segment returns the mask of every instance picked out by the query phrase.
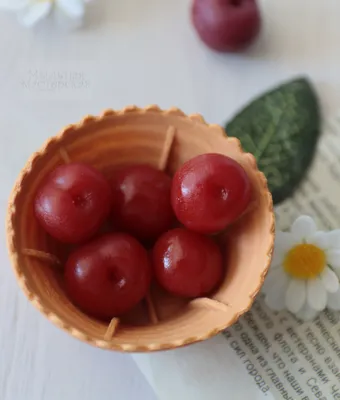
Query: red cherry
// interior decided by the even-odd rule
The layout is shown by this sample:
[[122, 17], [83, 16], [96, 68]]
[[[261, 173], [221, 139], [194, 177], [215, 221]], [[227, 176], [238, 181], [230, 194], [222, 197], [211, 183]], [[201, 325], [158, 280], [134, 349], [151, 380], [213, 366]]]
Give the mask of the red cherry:
[[41, 188], [39, 190], [35, 199], [35, 213], [37, 218], [44, 229], [53, 237], [65, 243], [77, 243], [88, 239], [95, 234], [97, 230], [110, 212], [111, 200], [111, 191], [108, 183], [100, 172], [87, 165], [79, 163], [71, 163], [59, 167], [49, 174]]
[[192, 7], [192, 20], [198, 34], [203, 42], [209, 47], [217, 51], [224, 52], [234, 52], [239, 51], [250, 45], [260, 31], [261, 23], [260, 13], [255, 0], [194, 0]]
[[235, 221], [245, 210], [250, 202], [251, 194], [251, 185], [248, 176], [242, 167], [234, 160], [226, 156], [218, 154], [205, 154], [194, 158], [185, 163], [176, 173], [173, 179], [172, 188], [172, 206], [179, 221], [189, 229], [195, 231], [208, 234], [217, 232], [223, 229], [229, 224]]
[[208, 295], [220, 283], [223, 277], [223, 273], [222, 256], [218, 246], [208, 237], [184, 229], [178, 228], [167, 232], [160, 237], [156, 243], [153, 250], [153, 264], [155, 275], [160, 285], [169, 292], [175, 295], [189, 298]]
[[135, 306], [145, 297], [150, 285], [151, 275], [151, 269], [147, 251], [140, 245], [138, 241], [129, 235], [120, 233], [106, 235], [83, 246], [70, 255], [65, 267], [65, 280], [67, 292], [71, 300], [85, 312], [100, 319], [109, 319], [123, 314]]
[[137, 165], [122, 169], [116, 173], [112, 180], [113, 190], [113, 201], [112, 214], [114, 226], [144, 241], [154, 240], [161, 234], [170, 228], [174, 219], [174, 214], [171, 205], [170, 197], [171, 187], [171, 178], [161, 171], [147, 165]]

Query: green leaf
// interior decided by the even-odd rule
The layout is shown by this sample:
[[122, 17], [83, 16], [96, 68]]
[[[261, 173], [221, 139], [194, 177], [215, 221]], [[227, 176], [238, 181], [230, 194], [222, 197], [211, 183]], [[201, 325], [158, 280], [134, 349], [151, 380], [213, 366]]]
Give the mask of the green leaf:
[[274, 204], [278, 204], [288, 197], [291, 196], [303, 178], [312, 161], [320, 131], [321, 120], [317, 96], [308, 80], [304, 78], [299, 78], [284, 84], [265, 94], [255, 100], [235, 116], [226, 126], [227, 135], [239, 138], [245, 151], [252, 153], [257, 160], [259, 168], [267, 178], [269, 188], [273, 196]]

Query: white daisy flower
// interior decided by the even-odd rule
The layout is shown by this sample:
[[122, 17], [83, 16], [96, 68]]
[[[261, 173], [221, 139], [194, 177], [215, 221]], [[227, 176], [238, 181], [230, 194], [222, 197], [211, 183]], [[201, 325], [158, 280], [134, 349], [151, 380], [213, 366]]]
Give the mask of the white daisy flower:
[[306, 320], [312, 319], [321, 311], [327, 307], [340, 311], [340, 288], [339, 284], [340, 270], [340, 229], [329, 232], [318, 231], [314, 220], [308, 216], [299, 216], [292, 225], [290, 232], [276, 232], [275, 246], [272, 264], [262, 290], [265, 295], [265, 302], [272, 309], [278, 311], [287, 309], [301, 319]]
[[91, 0], [0, 0], [0, 7], [16, 12], [18, 15], [19, 20], [24, 26], [29, 27], [33, 26], [38, 22], [52, 13], [59, 19], [71, 20], [79, 24], [81, 22], [85, 12], [85, 3], [87, 3]]

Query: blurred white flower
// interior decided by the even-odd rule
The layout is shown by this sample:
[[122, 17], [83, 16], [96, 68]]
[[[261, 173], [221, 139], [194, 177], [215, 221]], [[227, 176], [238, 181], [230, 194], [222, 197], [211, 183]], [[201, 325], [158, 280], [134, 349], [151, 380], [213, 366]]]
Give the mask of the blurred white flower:
[[329, 232], [318, 231], [314, 220], [307, 216], [299, 216], [292, 225], [290, 232], [277, 232], [276, 236], [274, 253], [271, 267], [263, 287], [266, 304], [271, 308], [278, 311], [286, 308], [300, 319], [307, 320], [313, 319], [318, 313], [327, 307], [336, 310], [340, 310], [340, 288], [339, 284], [340, 270], [340, 229]]
[[70, 19], [80, 24], [85, 13], [85, 4], [91, 0], [0, 0], [0, 7], [17, 13], [19, 21], [26, 27], [31, 27], [52, 13], [58, 18]]

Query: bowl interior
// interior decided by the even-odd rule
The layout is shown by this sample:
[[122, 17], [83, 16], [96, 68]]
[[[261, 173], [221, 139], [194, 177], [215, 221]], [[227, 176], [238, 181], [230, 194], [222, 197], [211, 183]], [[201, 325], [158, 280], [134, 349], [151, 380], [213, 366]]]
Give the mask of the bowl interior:
[[[10, 203], [8, 225], [8, 241], [11, 258], [20, 284], [31, 301], [54, 323], [78, 338], [100, 347], [129, 351], [146, 351], [172, 348], [209, 337], [233, 323], [251, 304], [263, 281], [270, 260], [273, 243], [273, 218], [271, 198], [267, 190], [265, 179], [258, 171], [253, 157], [242, 152], [237, 139], [227, 139], [220, 127], [205, 124], [198, 116], [188, 117], [178, 111], [162, 112], [156, 109], [142, 110], [133, 108], [119, 113], [108, 112], [101, 118], [88, 117], [81, 124], [69, 127], [59, 136], [51, 139], [43, 148], [30, 159], [17, 183]], [[126, 165], [142, 163], [158, 166], [169, 127], [174, 127], [175, 135], [166, 170], [172, 175], [186, 160], [203, 153], [212, 152], [228, 155], [240, 163], [248, 173], [253, 187], [253, 207], [236, 223], [229, 228], [223, 237], [223, 248], [225, 252], [225, 279], [219, 289], [211, 296], [217, 303], [203, 300], [185, 301], [166, 294], [157, 287], [153, 287], [152, 294], [156, 310], [160, 320], [155, 326], [149, 322], [144, 302], [123, 319], [114, 336], [109, 341], [104, 338], [108, 324], [91, 318], [81, 312], [69, 301], [63, 289], [62, 266], [59, 268], [23, 254], [23, 249], [34, 249], [54, 254], [64, 262], [71, 248], [61, 245], [46, 235], [37, 223], [33, 213], [33, 203], [35, 194], [46, 174], [62, 163], [61, 150], [65, 150], [72, 161], [81, 161], [91, 164], [109, 177], [114, 169]]]

